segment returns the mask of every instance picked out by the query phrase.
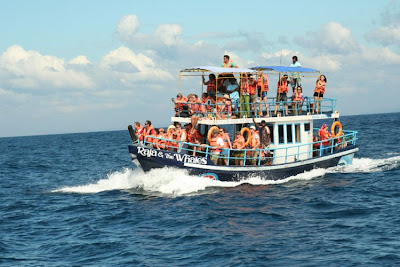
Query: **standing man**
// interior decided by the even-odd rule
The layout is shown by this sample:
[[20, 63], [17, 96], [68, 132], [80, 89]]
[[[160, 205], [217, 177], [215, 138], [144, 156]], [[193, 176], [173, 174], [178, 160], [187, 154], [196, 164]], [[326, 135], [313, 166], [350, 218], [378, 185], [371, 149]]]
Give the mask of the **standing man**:
[[[293, 93], [297, 87], [300, 86], [301, 86], [301, 81], [298, 72], [293, 72], [291, 78], [290, 83], [293, 90]], [[301, 65], [298, 61], [297, 55], [292, 57], [292, 61], [293, 63], [289, 66], [292, 67], [301, 67]]]
[[266, 148], [270, 145], [271, 141], [271, 135], [269, 127], [266, 125], [266, 121], [264, 120], [261, 121], [261, 125], [260, 125], [256, 122], [254, 118], [253, 117], [253, 121], [255, 125], [259, 130], [261, 133], [261, 144], [262, 148]]
[[230, 56], [228, 55], [224, 55], [223, 60], [223, 62], [221, 66], [223, 68], [238, 68], [237, 64], [236, 64], [232, 61], [230, 60]]

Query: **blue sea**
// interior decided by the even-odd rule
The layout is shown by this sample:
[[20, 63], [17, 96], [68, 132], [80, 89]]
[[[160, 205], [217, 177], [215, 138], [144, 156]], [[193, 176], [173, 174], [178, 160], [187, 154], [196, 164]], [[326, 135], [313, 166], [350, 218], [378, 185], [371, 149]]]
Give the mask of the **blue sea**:
[[188, 175], [183, 171], [165, 168], [145, 173], [140, 169], [134, 169], [127, 147], [130, 142], [129, 131], [118, 131], [6, 138], [0, 138], [0, 265], [5, 266], [393, 266], [400, 264], [400, 113], [374, 115], [346, 116], [341, 118], [344, 129], [359, 130], [359, 150], [351, 166], [317, 169], [280, 181], [266, 181], [259, 177], [239, 182], [220, 182]]

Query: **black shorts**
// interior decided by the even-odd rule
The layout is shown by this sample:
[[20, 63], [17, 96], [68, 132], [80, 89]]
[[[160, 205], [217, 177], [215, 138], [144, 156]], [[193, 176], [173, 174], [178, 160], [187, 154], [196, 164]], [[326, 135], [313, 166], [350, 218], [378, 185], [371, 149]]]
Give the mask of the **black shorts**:
[[314, 97], [321, 97], [322, 99], [323, 95], [323, 94], [315, 92], [314, 95]]
[[285, 93], [278, 93], [277, 96], [277, 101], [275, 102], [279, 102], [283, 101], [286, 102], [287, 100], [287, 94]]

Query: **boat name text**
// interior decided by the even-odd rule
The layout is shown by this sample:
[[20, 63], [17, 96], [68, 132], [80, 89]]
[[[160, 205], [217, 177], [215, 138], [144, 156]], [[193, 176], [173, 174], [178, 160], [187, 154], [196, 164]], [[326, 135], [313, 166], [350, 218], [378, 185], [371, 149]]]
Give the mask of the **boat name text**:
[[203, 157], [189, 156], [191, 155], [184, 154], [170, 153], [153, 149], [142, 147], [138, 147], [138, 154], [145, 157], [155, 157], [169, 159], [174, 160], [185, 163], [190, 163], [206, 165], [207, 163], [207, 159]]

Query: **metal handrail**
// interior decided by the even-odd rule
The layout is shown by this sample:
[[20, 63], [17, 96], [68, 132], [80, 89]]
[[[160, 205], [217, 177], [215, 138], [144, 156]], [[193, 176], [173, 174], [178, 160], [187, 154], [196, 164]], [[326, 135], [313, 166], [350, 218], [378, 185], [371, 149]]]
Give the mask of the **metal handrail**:
[[[213, 117], [221, 119], [226, 118], [243, 118], [247, 112], [238, 108], [249, 104], [250, 108], [250, 114], [254, 111], [254, 117], [264, 117], [267, 113], [266, 104], [269, 106], [269, 114], [267, 115], [273, 116], [273, 114], [279, 112], [282, 117], [287, 116], [284, 110], [284, 106], [287, 105], [291, 116], [297, 116], [310, 113], [315, 114], [333, 113], [336, 108], [336, 99], [330, 98], [325, 98], [319, 101], [321, 107], [319, 111], [316, 110], [316, 101], [310, 97], [305, 97], [303, 101], [283, 101], [277, 102], [277, 97], [270, 97], [265, 104], [261, 99], [254, 103], [248, 102], [242, 104], [238, 98], [231, 106], [232, 110], [231, 113], [218, 110], [217, 106], [221, 108], [226, 104], [220, 102], [214, 103], [204, 103], [182, 102], [179, 103], [181, 105], [186, 105], [189, 109], [181, 109], [177, 103], [175, 103], [175, 107], [176, 117], [189, 117], [195, 115], [205, 117]], [[196, 104], [199, 111], [193, 111], [192, 106]], [[250, 107], [255, 106], [255, 110]], [[277, 110], [274, 109], [278, 106]]]

